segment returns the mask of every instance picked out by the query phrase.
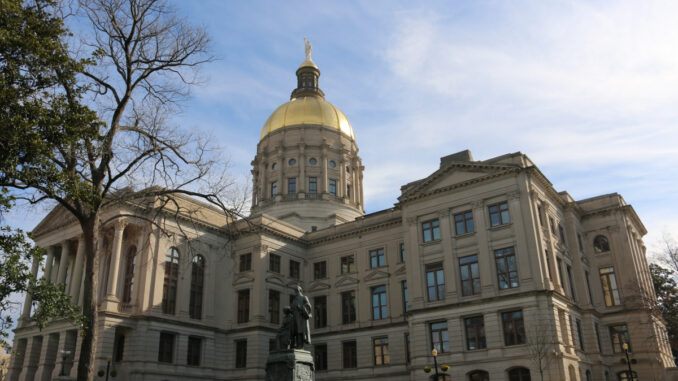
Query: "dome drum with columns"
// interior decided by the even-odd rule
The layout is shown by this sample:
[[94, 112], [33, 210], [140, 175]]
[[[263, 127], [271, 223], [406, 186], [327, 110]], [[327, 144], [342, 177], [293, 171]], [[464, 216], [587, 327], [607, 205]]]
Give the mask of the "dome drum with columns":
[[324, 99], [324, 94], [318, 86], [319, 70], [307, 52], [307, 57], [297, 71], [298, 82], [290, 101], [278, 107], [264, 123], [256, 156], [252, 163], [253, 187], [252, 214], [264, 213], [293, 224], [309, 231], [352, 220], [364, 214], [362, 178], [364, 168], [360, 159], [353, 129], [343, 112]]

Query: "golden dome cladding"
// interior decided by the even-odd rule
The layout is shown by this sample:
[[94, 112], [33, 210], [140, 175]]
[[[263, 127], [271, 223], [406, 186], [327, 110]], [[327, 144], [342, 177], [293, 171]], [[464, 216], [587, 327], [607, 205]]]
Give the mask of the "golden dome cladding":
[[261, 133], [260, 140], [264, 138], [267, 134], [281, 128], [297, 125], [320, 125], [332, 129], [338, 130], [352, 139], [355, 140], [353, 129], [343, 112], [330, 103], [319, 97], [299, 97], [285, 103], [278, 107], [269, 117], [263, 125]]

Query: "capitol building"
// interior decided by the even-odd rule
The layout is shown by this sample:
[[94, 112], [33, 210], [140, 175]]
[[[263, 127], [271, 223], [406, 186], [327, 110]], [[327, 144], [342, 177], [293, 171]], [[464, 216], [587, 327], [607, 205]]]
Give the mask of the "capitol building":
[[[313, 306], [311, 349], [317, 381], [360, 380], [414, 381], [432, 379], [424, 368], [433, 366], [432, 348], [437, 350], [437, 363], [450, 366], [439, 380], [492, 381], [575, 381], [668, 380], [668, 368], [675, 367], [663, 321], [651, 307], [655, 297], [642, 238], [647, 231], [631, 205], [616, 192], [578, 201], [556, 189], [530, 158], [521, 152], [476, 160], [468, 150], [443, 156], [436, 171], [402, 186], [394, 207], [368, 214], [364, 213], [363, 170], [356, 135], [346, 115], [327, 100], [319, 85], [320, 71], [309, 55], [296, 71], [297, 83], [290, 100], [277, 108], [264, 122], [252, 166], [253, 186], [251, 214], [246, 220], [230, 221], [219, 210], [185, 196], [177, 196], [177, 204], [193, 212], [174, 218], [173, 213], [153, 214], [149, 203], [131, 202], [104, 211], [106, 225], [99, 245], [98, 290], [99, 321], [95, 371], [105, 369], [108, 358], [120, 381], [208, 380], [264, 380], [266, 359], [287, 305], [300, 284]], [[31, 312], [29, 295], [20, 325], [16, 330], [8, 381], [49, 381], [62, 370], [76, 374], [81, 337], [70, 322], [54, 321], [41, 331], [26, 318]], [[33, 230], [36, 243], [48, 251], [43, 275], [53, 282], [63, 283], [75, 301], [82, 302], [83, 246], [78, 222], [58, 206]], [[626, 347], [632, 359], [633, 376], [624, 362]], [[74, 353], [63, 360], [60, 350]]]

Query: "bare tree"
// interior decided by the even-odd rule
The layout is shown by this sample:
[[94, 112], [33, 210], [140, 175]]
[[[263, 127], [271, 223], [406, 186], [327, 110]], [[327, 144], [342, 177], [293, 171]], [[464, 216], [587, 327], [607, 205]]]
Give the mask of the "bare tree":
[[[75, 118], [57, 118], [58, 126], [32, 126], [38, 137], [47, 140], [50, 132], [59, 131], [64, 139], [51, 141], [24, 163], [3, 175], [1, 186], [18, 189], [18, 196], [32, 203], [47, 199], [55, 201], [76, 218], [83, 232], [84, 250], [84, 275], [82, 309], [86, 320], [77, 371], [77, 380], [84, 381], [92, 378], [97, 325], [96, 280], [97, 245], [102, 233], [102, 211], [119, 204], [152, 200], [154, 210], [166, 214], [190, 214], [195, 212], [175, 200], [178, 194], [199, 197], [223, 211], [225, 224], [233, 220], [235, 214], [223, 197], [234, 186], [217, 152], [208, 145], [209, 139], [185, 131], [171, 124], [171, 116], [196, 80], [196, 68], [213, 59], [209, 52], [209, 37], [203, 29], [190, 26], [163, 0], [82, 0], [79, 13], [91, 27], [91, 33], [81, 36], [79, 55], [87, 59], [74, 69], [80, 75], [61, 78], [57, 91], [63, 94], [63, 108], [79, 110]], [[96, 115], [87, 112], [87, 108], [96, 108]], [[140, 191], [127, 191], [129, 186], [135, 186]]]
[[678, 244], [671, 234], [667, 232], [664, 232], [660, 245], [661, 251], [657, 254], [659, 262], [667, 266], [674, 272], [678, 273]]
[[548, 370], [550, 365], [553, 360], [553, 356], [556, 348], [555, 332], [555, 328], [551, 319], [546, 316], [542, 316], [536, 323], [528, 327], [527, 336], [527, 346], [530, 357], [536, 367], [539, 371], [541, 381], [544, 381], [544, 373]]

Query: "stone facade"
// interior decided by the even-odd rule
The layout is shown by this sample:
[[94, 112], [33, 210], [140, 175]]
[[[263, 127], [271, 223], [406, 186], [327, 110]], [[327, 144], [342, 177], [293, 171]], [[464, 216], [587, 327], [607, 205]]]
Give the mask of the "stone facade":
[[[558, 192], [528, 157], [519, 152], [479, 161], [466, 151], [442, 158], [439, 169], [423, 179], [404, 185], [395, 207], [363, 215], [362, 166], [353, 132], [337, 114], [328, 118], [323, 94], [317, 87], [319, 72], [312, 61], [298, 70], [299, 86], [292, 96], [315, 97], [319, 107], [305, 109], [274, 126], [267, 120], [253, 165], [254, 183], [252, 215], [247, 221], [229, 221], [216, 210], [186, 197], [178, 200], [194, 213], [173, 219], [130, 204], [106, 211], [103, 237], [99, 244], [98, 297], [100, 312], [96, 369], [104, 368], [109, 356], [121, 380], [264, 380], [267, 357], [286, 304], [299, 283], [314, 307], [312, 349], [317, 380], [422, 380], [430, 377], [422, 369], [433, 364], [431, 348], [438, 349], [438, 363], [452, 366], [448, 373], [453, 380], [516, 380], [539, 379], [541, 371], [545, 380], [608, 381], [625, 379], [622, 344], [628, 344], [640, 380], [661, 380], [674, 365], [662, 320], [649, 308], [655, 298], [642, 240], [646, 230], [631, 206], [617, 193], [575, 201], [565, 192]], [[15, 350], [10, 367], [10, 380], [49, 380], [60, 371], [62, 358], [54, 350], [71, 350], [74, 354], [64, 366], [74, 376], [80, 337], [69, 323], [56, 321], [41, 331], [24, 319], [15, 332]], [[78, 224], [58, 207], [34, 231], [37, 243], [49, 251], [43, 274], [54, 282], [64, 283], [74, 300], [81, 301], [82, 259]], [[540, 346], [545, 360], [540, 370], [534, 353]], [[295, 189], [284, 182], [296, 178]], [[23, 316], [30, 315], [30, 297]]]

